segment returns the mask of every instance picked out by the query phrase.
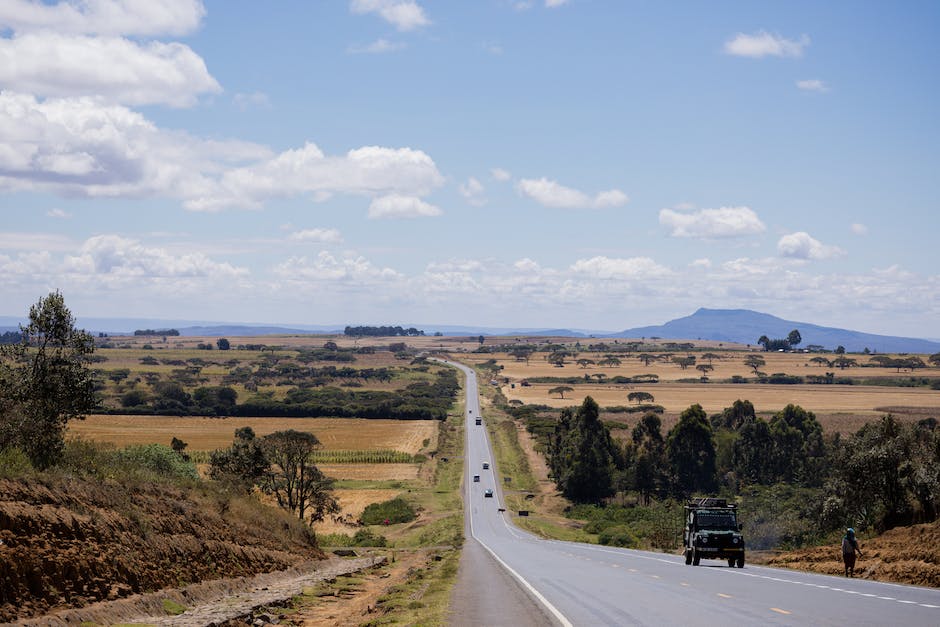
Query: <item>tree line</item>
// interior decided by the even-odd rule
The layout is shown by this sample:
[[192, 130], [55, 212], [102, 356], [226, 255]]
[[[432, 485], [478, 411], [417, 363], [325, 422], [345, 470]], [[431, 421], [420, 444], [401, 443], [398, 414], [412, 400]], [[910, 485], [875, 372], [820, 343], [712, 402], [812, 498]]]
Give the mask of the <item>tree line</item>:
[[179, 330], [175, 329], [160, 329], [156, 330], [152, 329], [141, 329], [133, 331], [135, 336], [179, 336], [180, 334]]
[[804, 488], [816, 495], [811, 514], [821, 529], [829, 530], [848, 525], [883, 530], [898, 525], [934, 521], [940, 512], [940, 430], [934, 418], [907, 425], [888, 415], [847, 437], [825, 434], [814, 414], [796, 405], [788, 405], [767, 420], [757, 416], [752, 403], [743, 399], [711, 417], [696, 403], [682, 412], [676, 425], [664, 434], [660, 416], [647, 412], [633, 428], [629, 439], [623, 446], [613, 439], [596, 402], [588, 396], [579, 407], [564, 409], [552, 425], [525, 406], [509, 409], [515, 416], [526, 418], [528, 428], [544, 443], [550, 473], [559, 490], [574, 503], [601, 503], [620, 492], [635, 492], [646, 505], [653, 499], [685, 499], [694, 494], [739, 493], [751, 486], [785, 485]]

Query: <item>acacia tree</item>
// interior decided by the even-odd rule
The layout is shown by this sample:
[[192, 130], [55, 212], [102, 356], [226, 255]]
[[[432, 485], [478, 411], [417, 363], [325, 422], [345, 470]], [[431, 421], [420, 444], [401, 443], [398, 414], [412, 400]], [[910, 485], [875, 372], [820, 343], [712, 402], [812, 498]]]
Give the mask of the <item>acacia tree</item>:
[[628, 401], [635, 401], [639, 404], [645, 402], [650, 402], [650, 403], [654, 401], [654, 396], [647, 392], [639, 391], [635, 391], [627, 394]]
[[548, 390], [548, 394], [559, 394], [560, 398], [564, 400], [565, 393], [572, 392], [574, 391], [574, 388], [569, 386], [558, 386]]
[[37, 468], [45, 468], [57, 462], [64, 448], [65, 429], [69, 420], [82, 418], [96, 406], [93, 375], [86, 364], [86, 357], [94, 353], [94, 338], [85, 331], [76, 329], [74, 317], [65, 305], [63, 295], [57, 291], [43, 298], [30, 308], [28, 325], [20, 327], [21, 338], [20, 343], [0, 346], [0, 448], [20, 448]]
[[269, 494], [274, 494], [280, 506], [296, 513], [301, 520], [306, 520], [308, 507], [311, 511], [310, 519], [314, 522], [322, 520], [326, 514], [338, 513], [339, 509], [338, 503], [333, 495], [333, 480], [326, 477], [310, 460], [310, 456], [320, 443], [313, 433], [290, 430], [274, 432], [262, 438], [262, 447], [271, 465], [263, 476], [262, 490]]
[[753, 370], [756, 374], [761, 366], [764, 366], [766, 362], [763, 357], [755, 354], [751, 354], [744, 358], [744, 364]]

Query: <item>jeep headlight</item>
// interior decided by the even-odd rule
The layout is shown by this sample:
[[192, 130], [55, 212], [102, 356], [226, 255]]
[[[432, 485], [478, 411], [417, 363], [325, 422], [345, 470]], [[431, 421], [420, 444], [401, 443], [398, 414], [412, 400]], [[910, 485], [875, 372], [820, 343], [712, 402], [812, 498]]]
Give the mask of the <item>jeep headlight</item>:
[[706, 535], [707, 536], [702, 536], [701, 539], [702, 544], [706, 544], [708, 540], [708, 536]]
[[734, 544], [738, 544], [739, 542], [739, 538], [737, 537], [733, 537], [732, 539], [732, 543]]

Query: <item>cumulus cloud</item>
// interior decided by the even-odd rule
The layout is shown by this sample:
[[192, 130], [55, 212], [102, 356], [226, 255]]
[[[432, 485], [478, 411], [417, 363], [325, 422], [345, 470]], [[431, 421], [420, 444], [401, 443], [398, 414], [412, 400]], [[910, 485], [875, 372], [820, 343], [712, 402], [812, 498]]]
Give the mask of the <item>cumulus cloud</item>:
[[550, 8], [556, 8], [567, 4], [568, 0], [544, 0], [545, 7]]
[[661, 209], [659, 216], [660, 224], [667, 228], [671, 237], [700, 238], [704, 239], [737, 237], [762, 233], [766, 228], [754, 211], [744, 205], [739, 207], [723, 207], [716, 209], [705, 209], [689, 212], [683, 212], [670, 209]]
[[46, 212], [46, 216], [58, 219], [64, 219], [71, 218], [72, 214], [64, 210], [58, 208], [54, 208]]
[[47, 99], [40, 102], [34, 96], [0, 91], [0, 190], [31, 190], [92, 197], [164, 195], [184, 199], [196, 195], [213, 186], [213, 176], [234, 163], [267, 157], [270, 153], [266, 148], [245, 142], [200, 140], [182, 133], [161, 131], [139, 113], [118, 105], [104, 105], [92, 98]]
[[293, 241], [309, 242], [328, 243], [339, 243], [343, 241], [340, 232], [336, 229], [312, 228], [314, 229], [305, 229], [291, 233], [287, 238]]
[[669, 269], [658, 264], [650, 258], [646, 257], [620, 258], [611, 258], [604, 256], [596, 256], [589, 259], [581, 259], [572, 264], [571, 269], [575, 273], [587, 275], [600, 279], [622, 279], [647, 278], [667, 275], [671, 273]]
[[805, 34], [795, 41], [762, 30], [754, 34], [738, 33], [724, 44], [724, 50], [728, 54], [753, 58], [761, 58], [766, 56], [789, 57], [801, 57], [804, 49], [810, 44], [810, 38]]
[[404, 43], [400, 42], [392, 42], [383, 38], [381, 38], [373, 42], [365, 45], [357, 45], [351, 46], [346, 50], [352, 54], [382, 54], [397, 51], [406, 47]]
[[352, 12], [358, 14], [375, 13], [401, 31], [409, 31], [426, 26], [431, 23], [425, 14], [423, 9], [418, 3], [411, 0], [352, 0], [350, 6]]
[[64, 258], [66, 272], [102, 277], [108, 275], [119, 279], [156, 278], [233, 278], [247, 274], [247, 270], [224, 262], [216, 262], [199, 252], [180, 255], [174, 255], [162, 248], [148, 247], [136, 240], [114, 235], [99, 235], [88, 239], [82, 246], [78, 254]]
[[501, 182], [505, 182], [511, 180], [511, 173], [505, 169], [497, 168], [493, 168], [490, 172], [493, 179]]
[[554, 208], [579, 209], [596, 209], [616, 207], [624, 205], [630, 200], [622, 191], [615, 189], [601, 192], [592, 197], [585, 193], [559, 184], [555, 181], [544, 178], [538, 179], [521, 179], [516, 186], [517, 190], [524, 195], [547, 207]]
[[374, 198], [369, 207], [368, 216], [373, 219], [384, 218], [411, 218], [440, 216], [442, 212], [439, 208], [413, 196], [406, 196], [394, 194]]
[[805, 232], [795, 232], [781, 237], [778, 242], [777, 249], [781, 256], [794, 259], [813, 260], [823, 260], [842, 255], [844, 251], [837, 247], [825, 245], [815, 239]]
[[459, 193], [469, 202], [474, 205], [479, 205], [484, 204], [485, 198], [483, 197], [485, 190], [484, 186], [475, 177], [470, 177], [466, 182], [459, 185], [458, 188]]
[[800, 89], [806, 91], [812, 91], [822, 93], [828, 92], [829, 88], [824, 81], [817, 79], [810, 79], [806, 80], [800, 80], [796, 81], [796, 86]]
[[90, 95], [112, 102], [134, 105], [164, 104], [176, 107], [186, 107], [195, 104], [199, 95], [220, 92], [222, 88], [209, 73], [203, 59], [183, 44], [154, 42], [142, 44], [118, 37], [94, 37], [43, 32], [18, 35], [8, 39], [0, 38], [0, 84], [9, 90], [47, 97], [81, 96]]
[[400, 279], [402, 275], [390, 268], [379, 267], [361, 256], [351, 255], [344, 257], [337, 257], [326, 251], [322, 251], [315, 258], [309, 259], [305, 256], [291, 258], [273, 268], [276, 276], [286, 279], [320, 282], [337, 282], [361, 284], [371, 284]]
[[0, 4], [0, 30], [7, 29], [19, 32], [37, 30], [77, 34], [153, 36], [160, 35], [185, 35], [196, 30], [206, 13], [202, 0], [65, 0], [55, 3], [47, 3], [36, 0], [6, 0]]

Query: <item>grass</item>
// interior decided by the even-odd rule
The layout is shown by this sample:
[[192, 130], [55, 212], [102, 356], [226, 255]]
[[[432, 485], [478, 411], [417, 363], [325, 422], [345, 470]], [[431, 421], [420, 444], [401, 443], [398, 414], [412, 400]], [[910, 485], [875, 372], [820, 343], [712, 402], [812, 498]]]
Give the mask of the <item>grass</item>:
[[450, 601], [451, 591], [456, 580], [459, 560], [459, 550], [452, 549], [433, 553], [435, 557], [422, 567], [413, 569], [405, 583], [394, 587], [378, 599], [376, 607], [385, 612], [382, 616], [361, 624], [361, 627], [376, 627], [382, 625], [412, 625], [443, 626], [448, 624], [447, 617]]
[[177, 616], [185, 612], [189, 608], [170, 599], [163, 599], [162, 604], [163, 609], [166, 614], [172, 616]]

